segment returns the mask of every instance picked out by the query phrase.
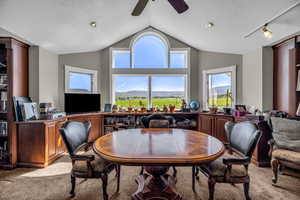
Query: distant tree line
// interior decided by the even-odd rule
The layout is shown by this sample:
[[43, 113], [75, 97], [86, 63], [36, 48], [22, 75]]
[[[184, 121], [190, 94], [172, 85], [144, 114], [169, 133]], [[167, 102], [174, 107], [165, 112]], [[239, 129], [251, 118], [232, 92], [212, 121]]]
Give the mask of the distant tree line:
[[[134, 96], [130, 97], [116, 97], [116, 100], [123, 100], [121, 101], [130, 100], [136, 100], [147, 99], [147, 97], [143, 97]], [[157, 96], [151, 97], [154, 99], [181, 99], [185, 97], [183, 96], [175, 96], [172, 95], [168, 96]]]

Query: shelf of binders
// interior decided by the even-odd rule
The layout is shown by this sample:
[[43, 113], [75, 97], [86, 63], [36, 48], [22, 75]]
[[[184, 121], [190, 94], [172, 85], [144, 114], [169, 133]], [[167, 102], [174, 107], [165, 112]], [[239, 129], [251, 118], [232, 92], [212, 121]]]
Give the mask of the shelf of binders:
[[8, 146], [8, 136], [7, 121], [0, 121], [0, 162], [7, 162], [9, 157]]

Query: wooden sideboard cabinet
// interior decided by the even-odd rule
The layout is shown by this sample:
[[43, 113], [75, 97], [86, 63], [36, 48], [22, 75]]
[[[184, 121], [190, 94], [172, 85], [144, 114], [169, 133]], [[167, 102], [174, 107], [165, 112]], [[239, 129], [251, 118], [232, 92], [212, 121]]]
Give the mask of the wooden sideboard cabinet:
[[90, 121], [92, 126], [90, 132], [89, 143], [94, 141], [103, 135], [103, 115], [97, 113], [93, 114], [84, 114], [72, 115], [54, 120], [42, 120], [23, 122], [16, 122], [17, 136], [17, 165], [25, 167], [46, 167], [53, 162], [63, 154], [66, 150], [64, 143], [60, 134], [59, 130], [66, 121], [70, 120], [83, 122], [84, 121]]
[[[225, 143], [228, 142], [224, 126], [226, 122], [231, 121], [240, 122], [247, 121], [251, 121], [245, 117], [236, 117], [228, 115], [221, 114], [217, 114], [199, 113], [198, 121], [199, 127], [199, 131], [200, 131], [213, 136]], [[272, 131], [268, 125], [266, 121], [252, 120], [258, 127], [261, 132], [261, 137], [254, 151], [252, 158], [252, 162], [256, 165], [260, 167], [270, 167], [270, 158], [268, 154], [269, 148], [268, 144], [268, 140], [272, 138], [271, 133]]]
[[234, 121], [234, 117], [232, 116], [220, 114], [216, 114], [200, 113], [199, 116], [198, 121], [199, 127], [199, 131], [206, 133], [217, 138], [223, 142], [227, 142], [227, 139], [225, 130], [224, 126], [226, 122], [230, 121]]
[[32, 122], [21, 122], [16, 124], [18, 141], [17, 144], [17, 162], [18, 166], [29, 167], [46, 167], [54, 161], [59, 157], [65, 152], [65, 148], [61, 135], [60, 137], [59, 129], [62, 125], [68, 119], [64, 118], [56, 120], [30, 121]]

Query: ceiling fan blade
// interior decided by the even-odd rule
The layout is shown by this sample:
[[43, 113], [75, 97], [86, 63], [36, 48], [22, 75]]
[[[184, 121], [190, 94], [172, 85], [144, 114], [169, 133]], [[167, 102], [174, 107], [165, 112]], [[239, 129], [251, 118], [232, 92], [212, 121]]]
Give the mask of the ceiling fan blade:
[[142, 13], [146, 6], [149, 0], [139, 0], [132, 13], [132, 16], [138, 16]]
[[178, 13], [180, 14], [184, 12], [189, 9], [189, 7], [185, 1], [183, 0], [168, 0], [169, 2]]

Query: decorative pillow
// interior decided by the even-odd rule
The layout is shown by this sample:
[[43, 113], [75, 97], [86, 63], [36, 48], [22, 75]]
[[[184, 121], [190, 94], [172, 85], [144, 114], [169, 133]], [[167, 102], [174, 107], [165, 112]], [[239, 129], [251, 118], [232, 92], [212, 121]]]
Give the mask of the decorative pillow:
[[273, 131], [273, 137], [275, 141], [276, 146], [281, 149], [284, 149], [293, 151], [300, 152], [300, 121], [293, 120], [281, 118], [272, 117], [271, 120]]

